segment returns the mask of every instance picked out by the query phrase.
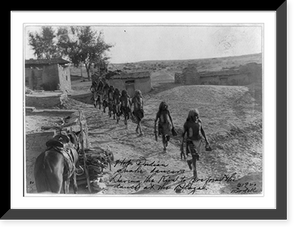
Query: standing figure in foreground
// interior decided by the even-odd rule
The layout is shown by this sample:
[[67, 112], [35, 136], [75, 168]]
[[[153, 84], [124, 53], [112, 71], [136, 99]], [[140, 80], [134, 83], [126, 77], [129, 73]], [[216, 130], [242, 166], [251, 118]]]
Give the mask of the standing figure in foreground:
[[142, 94], [140, 90], [137, 90], [135, 93], [134, 97], [132, 98], [133, 110], [133, 114], [136, 119], [137, 126], [136, 129], [136, 133], [140, 133], [138, 134], [143, 135], [143, 132], [141, 127], [141, 123], [142, 119], [144, 116], [143, 103], [143, 99]]
[[124, 122], [126, 126], [127, 129], [128, 127], [127, 122], [131, 114], [131, 110], [130, 105], [131, 107], [131, 101], [129, 95], [128, 95], [126, 90], [122, 90], [120, 100], [121, 104], [120, 111], [121, 109], [121, 114], [123, 114], [124, 118]]
[[158, 135], [162, 135], [163, 150], [165, 151], [167, 146], [168, 146], [168, 142], [170, 139], [171, 134], [174, 127], [172, 119], [170, 113], [168, 109], [168, 106], [164, 101], [160, 103], [158, 113], [157, 111], [154, 127], [154, 132], [157, 139], [157, 135], [156, 124], [158, 120]]
[[194, 109], [189, 111], [188, 117], [184, 125], [183, 133], [182, 135], [182, 139], [181, 154], [184, 154], [183, 148], [184, 138], [186, 134], [187, 159], [187, 162], [190, 169], [191, 170], [193, 170], [193, 175], [194, 179], [197, 179], [197, 176], [196, 161], [199, 160], [200, 154], [201, 138], [200, 131], [203, 136], [205, 140], [206, 144], [206, 148], [207, 146], [208, 148], [209, 144], [202, 126], [202, 122], [200, 118], [199, 117], [199, 111], [196, 109]]

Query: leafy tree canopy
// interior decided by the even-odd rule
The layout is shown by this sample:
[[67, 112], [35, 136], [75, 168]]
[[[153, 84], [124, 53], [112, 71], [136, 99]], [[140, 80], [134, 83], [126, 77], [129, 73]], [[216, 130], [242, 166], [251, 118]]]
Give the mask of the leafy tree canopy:
[[90, 79], [90, 72], [92, 65], [98, 66], [105, 64], [107, 65], [109, 57], [108, 58], [105, 51], [109, 51], [112, 45], [108, 44], [104, 41], [102, 32], [95, 31], [89, 26], [79, 26], [63, 27], [59, 27], [56, 32], [52, 27], [47, 26], [43, 27], [40, 33], [29, 33], [29, 43], [32, 47], [37, 58], [50, 58], [63, 57], [70, 60], [77, 68], [80, 64], [84, 64], [87, 71], [88, 76]]

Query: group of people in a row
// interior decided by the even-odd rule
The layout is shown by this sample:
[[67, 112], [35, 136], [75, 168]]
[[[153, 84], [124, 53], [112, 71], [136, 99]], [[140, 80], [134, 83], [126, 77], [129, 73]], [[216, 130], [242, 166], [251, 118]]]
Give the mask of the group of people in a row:
[[[103, 113], [108, 106], [108, 113], [109, 117], [113, 116], [114, 119], [116, 119], [118, 123], [122, 114], [124, 117], [124, 122], [127, 128], [128, 121], [130, 118], [137, 124], [136, 131], [139, 135], [143, 135], [141, 124], [141, 122], [144, 116], [144, 108], [143, 97], [141, 91], [137, 90], [131, 99], [126, 90], [121, 91], [117, 88], [108, 85], [106, 82], [99, 79], [100, 80], [92, 82], [91, 90], [95, 107], [99, 106], [99, 110], [103, 107]], [[199, 160], [201, 142], [202, 140], [202, 135], [206, 144], [205, 148], [210, 149], [210, 146], [203, 128], [198, 109], [193, 109], [189, 111], [188, 116], [184, 124], [183, 128], [181, 149], [181, 157], [185, 157], [185, 152], [186, 152], [188, 167], [193, 171], [193, 175], [195, 179], [197, 178], [196, 161]], [[174, 136], [177, 135], [175, 130], [172, 118], [166, 102], [162, 101], [159, 106], [154, 125], [154, 132], [156, 140], [159, 135], [162, 139], [163, 149], [165, 152], [172, 134]], [[184, 150], [184, 142], [186, 146]]]
[[131, 119], [137, 124], [136, 131], [138, 134], [143, 135], [143, 131], [141, 125], [141, 121], [144, 116], [143, 102], [143, 98], [142, 94], [140, 90], [135, 91], [133, 98], [130, 97], [126, 90], [120, 90], [114, 86], [110, 85], [103, 79], [103, 81], [99, 79], [98, 81], [94, 81], [90, 89], [92, 93], [92, 99], [94, 103], [94, 107], [99, 106], [99, 109], [103, 108], [103, 112], [105, 113], [108, 107], [108, 113], [109, 117], [112, 117], [117, 120], [117, 123], [119, 123], [120, 118], [123, 114], [124, 118], [124, 122], [127, 128], [129, 118]]

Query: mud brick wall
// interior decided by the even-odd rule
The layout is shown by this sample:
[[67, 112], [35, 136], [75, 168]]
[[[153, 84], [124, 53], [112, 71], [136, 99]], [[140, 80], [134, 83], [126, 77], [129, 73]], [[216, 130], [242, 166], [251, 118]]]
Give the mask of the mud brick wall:
[[38, 97], [34, 96], [26, 95], [25, 101], [25, 105], [29, 107], [44, 108], [51, 108], [55, 106], [59, 106], [61, 102], [60, 100], [60, 96], [58, 94], [58, 96]]
[[[150, 77], [142, 77], [140, 78], [122, 78], [124, 79], [120, 78], [109, 79], [107, 80], [108, 84], [113, 86], [117, 88], [122, 91], [123, 90], [127, 90], [128, 93], [132, 98], [136, 90], [140, 90], [143, 94], [148, 92], [151, 91], [152, 86]], [[127, 81], [132, 81], [132, 89], [128, 87], [131, 85], [127, 85], [126, 82]]]
[[71, 83], [70, 68], [67, 66], [65, 67], [58, 65], [59, 84], [59, 89], [64, 91], [65, 90], [70, 91], [71, 89]]
[[185, 78], [182, 73], [175, 73], [175, 83], [180, 84], [184, 84], [185, 82]]

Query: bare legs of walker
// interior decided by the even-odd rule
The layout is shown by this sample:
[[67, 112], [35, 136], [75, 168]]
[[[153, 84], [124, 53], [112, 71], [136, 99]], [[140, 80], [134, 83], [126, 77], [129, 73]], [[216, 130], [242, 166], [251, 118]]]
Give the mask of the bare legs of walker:
[[141, 137], [143, 134], [143, 132], [141, 126], [141, 121], [138, 121], [136, 129], [136, 133], [140, 135]]
[[189, 167], [189, 169], [193, 171], [193, 178], [195, 179], [199, 178], [197, 176], [197, 172], [196, 163], [200, 156], [199, 155], [194, 144], [192, 143], [194, 142], [187, 142], [188, 144], [188, 152], [186, 152], [191, 154], [191, 158], [187, 153], [187, 163]]
[[128, 129], [128, 125], [129, 113], [125, 111], [124, 112], [124, 122], [126, 129]]
[[162, 134], [162, 141], [163, 145], [163, 149], [165, 152], [168, 145], [168, 141], [170, 140], [170, 136], [168, 135], [166, 135]]
[[196, 179], [198, 178], [197, 174], [197, 170], [196, 163], [197, 159], [194, 157], [189, 159], [188, 158], [187, 162], [189, 169], [193, 171], [193, 178]]

